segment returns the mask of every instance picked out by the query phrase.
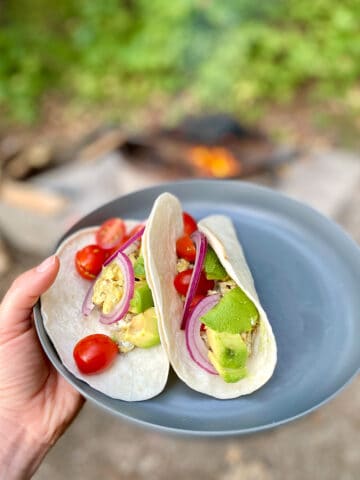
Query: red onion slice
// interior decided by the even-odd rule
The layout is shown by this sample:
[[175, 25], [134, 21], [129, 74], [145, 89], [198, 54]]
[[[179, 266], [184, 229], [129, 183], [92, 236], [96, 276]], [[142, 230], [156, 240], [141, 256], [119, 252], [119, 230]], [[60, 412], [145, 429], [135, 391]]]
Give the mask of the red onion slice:
[[190, 313], [190, 308], [191, 302], [196, 293], [206, 253], [207, 243], [206, 237], [203, 233], [199, 231], [195, 231], [191, 236], [191, 237], [195, 244], [196, 248], [196, 255], [192, 274], [188, 290], [186, 296], [185, 300], [182, 320], [181, 325], [182, 330], [186, 328], [186, 323]]
[[130, 301], [134, 294], [134, 286], [135, 280], [133, 267], [131, 262], [127, 255], [119, 251], [113, 261], [117, 263], [121, 270], [123, 276], [124, 282], [124, 288], [122, 297], [119, 303], [117, 304], [112, 312], [108, 314], [101, 314], [100, 318], [100, 322], [104, 324], [111, 324], [117, 322], [125, 316], [129, 309]]
[[113, 261], [119, 252], [123, 252], [137, 240], [143, 235], [145, 229], [145, 225], [139, 230], [122, 245], [121, 245], [119, 249], [114, 252], [104, 263], [104, 266], [108, 265], [109, 263]]
[[204, 370], [213, 375], [217, 375], [219, 374], [208, 359], [208, 350], [200, 334], [200, 329], [201, 323], [199, 319], [218, 303], [221, 295], [215, 294], [213, 295], [209, 295], [199, 302], [193, 310], [186, 324], [185, 330], [186, 344], [190, 356], [195, 363]]
[[94, 286], [96, 281], [99, 276], [98, 276], [92, 284], [90, 288], [88, 290], [85, 296], [82, 306], [82, 313], [84, 316], [88, 316], [94, 308], [95, 306], [93, 302], [92, 301]]

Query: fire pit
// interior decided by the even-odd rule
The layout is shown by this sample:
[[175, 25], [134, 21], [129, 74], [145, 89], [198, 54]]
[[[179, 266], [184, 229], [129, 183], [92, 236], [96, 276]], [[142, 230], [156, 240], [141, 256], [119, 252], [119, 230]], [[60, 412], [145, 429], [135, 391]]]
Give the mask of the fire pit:
[[131, 163], [146, 164], [151, 163], [153, 169], [170, 171], [176, 176], [228, 178], [241, 178], [272, 169], [280, 164], [291, 160], [295, 154], [294, 150], [288, 151], [279, 150], [263, 133], [243, 127], [229, 115], [219, 114], [197, 117], [188, 117], [178, 127], [171, 129], [159, 129], [129, 137], [119, 149]]

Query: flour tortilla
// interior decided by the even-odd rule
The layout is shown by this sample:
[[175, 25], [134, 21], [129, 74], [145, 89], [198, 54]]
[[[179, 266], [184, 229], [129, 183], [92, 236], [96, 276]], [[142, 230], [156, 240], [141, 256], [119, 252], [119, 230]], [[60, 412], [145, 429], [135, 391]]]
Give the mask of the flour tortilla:
[[176, 274], [176, 241], [183, 233], [182, 207], [177, 198], [167, 192], [156, 200], [156, 205], [148, 221], [148, 248], [151, 253], [147, 258], [147, 266], [160, 314], [160, 332], [162, 343], [167, 350], [170, 362], [180, 379], [193, 389], [202, 393], [221, 399], [229, 399], [252, 393], [266, 383], [272, 375], [276, 364], [277, 354], [276, 342], [266, 314], [261, 305], [242, 249], [231, 221], [228, 217], [218, 215], [205, 218], [198, 223], [199, 230], [203, 232], [229, 275], [254, 303], [259, 311], [260, 323], [253, 344], [253, 351], [247, 362], [247, 377], [235, 383], [227, 383], [219, 376], [212, 375], [203, 370], [191, 359], [186, 346], [184, 331], [180, 329], [183, 308], [183, 304], [173, 285], [173, 281]]
[[[94, 244], [96, 227], [80, 230], [64, 241], [56, 252], [60, 259], [60, 271], [54, 284], [41, 298], [41, 310], [45, 328], [65, 367], [72, 373], [95, 389], [113, 398], [128, 401], [140, 401], [154, 397], [164, 389], [168, 377], [169, 363], [165, 350], [161, 345], [147, 349], [136, 348], [128, 353], [118, 355], [115, 361], [110, 368], [101, 373], [92, 375], [84, 375], [78, 370], [73, 358], [73, 349], [77, 342], [88, 335], [99, 333], [111, 335], [112, 327], [99, 322], [99, 312], [95, 309], [88, 317], [84, 317], [81, 312], [83, 300], [91, 284], [77, 273], [74, 266], [74, 260], [76, 251], [89, 244]], [[129, 230], [139, 222], [127, 221], [126, 225]], [[143, 248], [143, 255], [145, 259], [147, 254]]]

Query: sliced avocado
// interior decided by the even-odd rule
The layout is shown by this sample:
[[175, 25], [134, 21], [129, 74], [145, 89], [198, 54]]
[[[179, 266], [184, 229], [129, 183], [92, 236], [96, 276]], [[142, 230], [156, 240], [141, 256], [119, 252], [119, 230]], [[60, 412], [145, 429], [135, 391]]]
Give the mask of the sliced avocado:
[[246, 367], [234, 368], [227, 368], [222, 366], [211, 351], [208, 355], [210, 361], [219, 374], [223, 379], [227, 383], [234, 383], [240, 380], [246, 376], [247, 372]]
[[220, 262], [214, 250], [208, 245], [204, 262], [204, 267], [206, 278], [209, 280], [222, 280], [229, 276], [228, 275], [225, 269]]
[[225, 332], [217, 332], [207, 327], [206, 331], [208, 343], [213, 355], [221, 367], [233, 369], [243, 368], [246, 364], [247, 357], [248, 357], [246, 345], [239, 333], [237, 334], [233, 334]]
[[239, 333], [251, 331], [258, 321], [259, 315], [255, 305], [239, 287], [237, 287], [226, 292], [217, 305], [208, 311], [200, 320], [208, 327], [218, 332]]
[[124, 336], [124, 340], [130, 342], [134, 345], [140, 348], [149, 348], [154, 346], [160, 343], [160, 338], [159, 336], [157, 319], [154, 307], [148, 309], [144, 312], [137, 315], [133, 317], [126, 332]]
[[129, 312], [137, 314], [143, 312], [149, 308], [154, 306], [154, 304], [151, 290], [145, 280], [141, 280], [143, 281], [135, 282], [134, 293], [133, 297], [130, 302]]
[[144, 263], [144, 259], [142, 255], [140, 255], [135, 262], [133, 266], [134, 270], [134, 274], [136, 278], [145, 279], [146, 277]]

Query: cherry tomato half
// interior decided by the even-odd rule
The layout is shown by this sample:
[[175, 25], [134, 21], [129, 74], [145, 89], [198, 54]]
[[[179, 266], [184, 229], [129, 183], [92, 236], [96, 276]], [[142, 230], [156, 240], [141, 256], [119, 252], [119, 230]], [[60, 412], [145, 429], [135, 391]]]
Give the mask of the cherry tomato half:
[[205, 274], [202, 270], [200, 277], [198, 285], [196, 292], [196, 294], [201, 294], [205, 296], [207, 294], [208, 290], [210, 290], [214, 289], [215, 285], [215, 284], [214, 280], [208, 280]]
[[174, 284], [175, 288], [180, 295], [186, 295], [188, 289], [192, 274], [193, 270], [192, 269], [188, 269], [177, 274], [174, 279]]
[[[121, 241], [121, 242], [116, 245], [112, 249], [108, 250], [109, 254], [109, 256], [116, 251], [124, 244], [141, 229], [145, 226], [143, 224], [139, 224], [132, 228], [129, 233], [125, 234]], [[139, 240], [141, 241], [141, 236]]]
[[191, 235], [193, 232], [197, 230], [197, 224], [193, 217], [189, 214], [187, 212], [183, 212], [183, 213], [184, 233], [187, 235]]
[[178, 257], [183, 258], [188, 261], [190, 262], [194, 262], [196, 257], [196, 249], [194, 244], [189, 235], [184, 235], [177, 240], [176, 245], [176, 249]]
[[121, 243], [126, 233], [126, 229], [125, 224], [123, 220], [119, 218], [110, 218], [102, 224], [96, 233], [96, 242], [101, 248], [106, 249], [111, 249], [115, 247]]
[[89, 280], [93, 280], [100, 272], [103, 264], [107, 257], [108, 257], [108, 253], [97, 245], [89, 245], [76, 252], [75, 258], [75, 265], [78, 272], [82, 277]]
[[111, 338], [103, 334], [94, 334], [83, 338], [76, 344], [73, 352], [73, 356], [77, 366], [80, 371], [85, 374], [89, 374], [101, 372], [111, 365], [119, 352], [117, 345]]
[[[186, 295], [190, 282], [193, 270], [189, 269], [179, 273], [175, 276], [174, 283], [175, 288], [180, 295]], [[202, 295], [206, 295], [207, 291], [213, 289], [215, 284], [214, 280], [208, 280], [202, 270], [200, 277], [198, 286], [195, 294]]]

